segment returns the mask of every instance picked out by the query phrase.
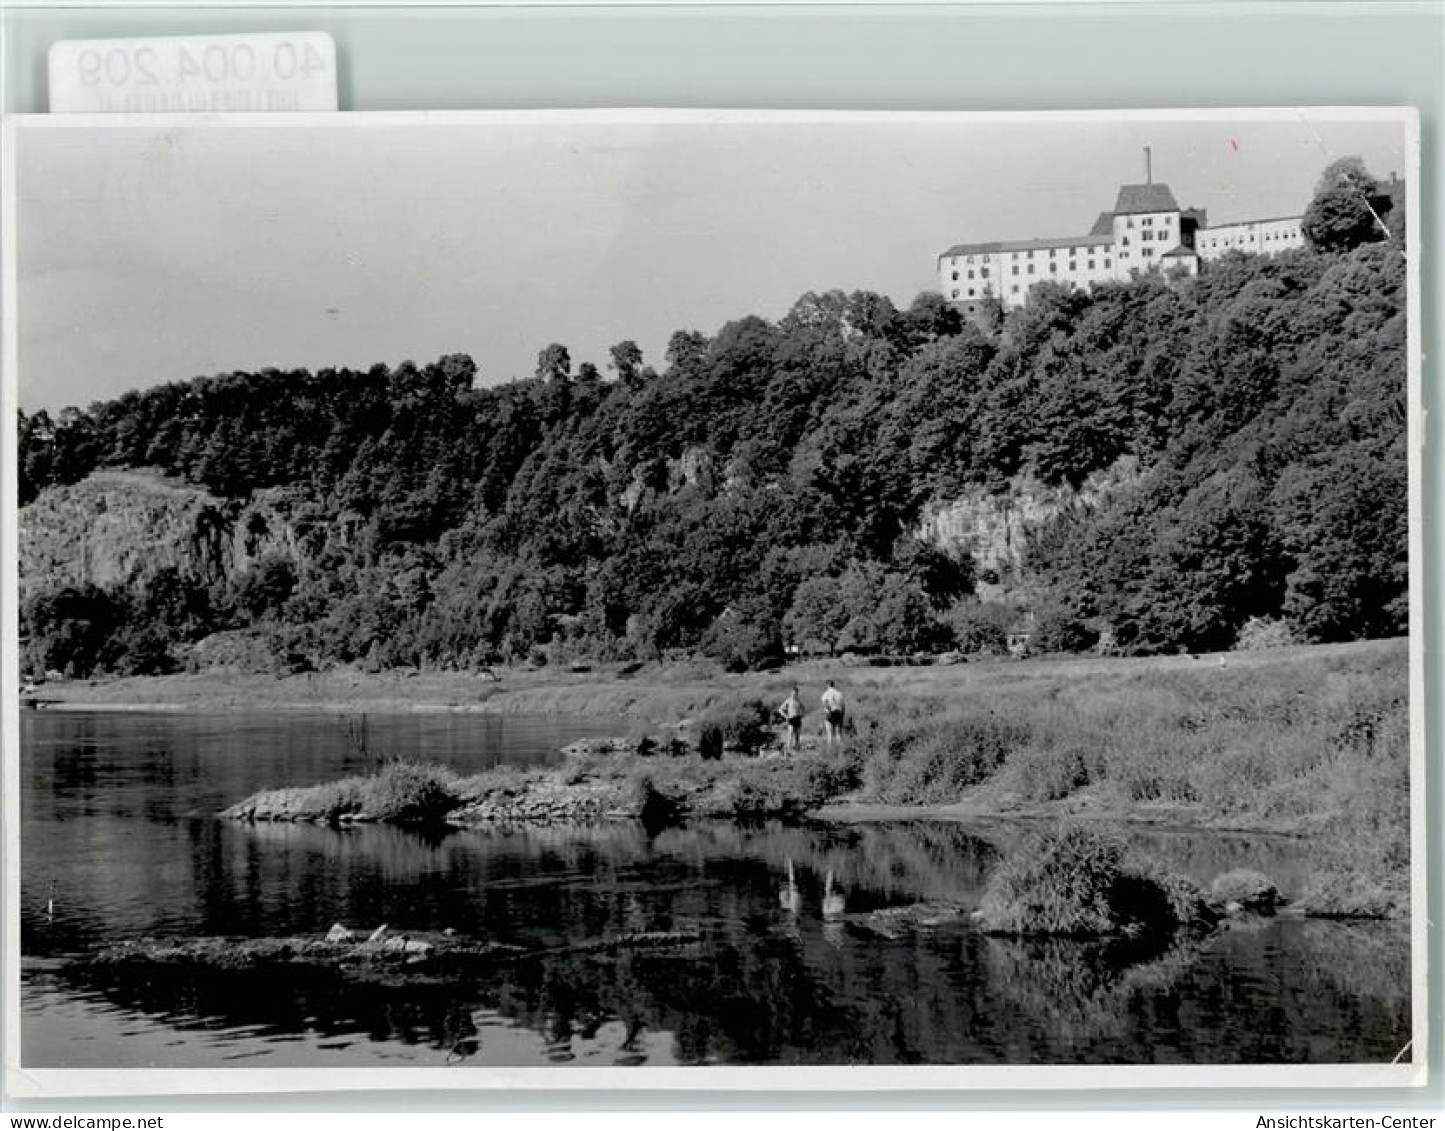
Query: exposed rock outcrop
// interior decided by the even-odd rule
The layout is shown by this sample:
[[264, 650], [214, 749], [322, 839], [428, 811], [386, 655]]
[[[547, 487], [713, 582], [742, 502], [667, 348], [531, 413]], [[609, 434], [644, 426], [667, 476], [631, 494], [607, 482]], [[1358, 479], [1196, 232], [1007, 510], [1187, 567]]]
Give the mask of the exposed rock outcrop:
[[1090, 476], [1078, 491], [1065, 485], [1051, 487], [1028, 475], [1017, 479], [1000, 495], [979, 486], [952, 500], [936, 502], [925, 509], [918, 532], [922, 538], [942, 548], [971, 554], [980, 573], [990, 571], [1001, 576], [1016, 574], [1023, 562], [1029, 535], [1050, 520], [1071, 509], [1093, 507], [1120, 490], [1137, 482], [1141, 473], [1135, 458], [1125, 456], [1107, 469]]
[[48, 488], [19, 512], [19, 576], [22, 595], [69, 585], [133, 586], [165, 567], [209, 583], [243, 571], [270, 554], [298, 560], [304, 553], [291, 494], [283, 490], [259, 492], [248, 502], [226, 499], [153, 471], [98, 471], [76, 484]]

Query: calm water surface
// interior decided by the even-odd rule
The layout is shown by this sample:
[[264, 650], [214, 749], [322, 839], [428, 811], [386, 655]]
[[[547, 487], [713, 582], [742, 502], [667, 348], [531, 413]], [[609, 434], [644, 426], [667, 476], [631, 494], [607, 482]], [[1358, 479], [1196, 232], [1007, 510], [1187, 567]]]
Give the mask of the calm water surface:
[[[704, 824], [650, 834], [635, 826], [429, 835], [394, 829], [240, 825], [215, 820], [215, 811], [259, 788], [315, 782], [368, 768], [334, 715], [39, 714], [23, 719], [22, 808], [23, 1059], [33, 1066], [353, 1066], [362, 1064], [1167, 1063], [1390, 1061], [1409, 1037], [1409, 945], [1404, 926], [1275, 920], [1238, 928], [1162, 953], [1129, 952], [1116, 945], [989, 939], [957, 923], [915, 931], [891, 929], [867, 913], [923, 900], [973, 901], [1020, 830], [1004, 823], [974, 828], [932, 822], [848, 827]], [[636, 931], [701, 930], [706, 942], [666, 951], [545, 956], [461, 984], [361, 989], [326, 975], [83, 980], [66, 971], [65, 957], [104, 943], [144, 935], [272, 935], [324, 931], [333, 924], [455, 930], [539, 949]], [[617, 729], [615, 723], [420, 713], [369, 720], [371, 750], [433, 757], [467, 773], [494, 764], [547, 762], [566, 741]], [[1258, 867], [1296, 891], [1306, 862], [1297, 841], [1150, 832], [1133, 836], [1201, 883], [1232, 867]], [[847, 920], [825, 921], [821, 909], [827, 872], [847, 901]], [[790, 861], [803, 899], [795, 913], [778, 898]]]

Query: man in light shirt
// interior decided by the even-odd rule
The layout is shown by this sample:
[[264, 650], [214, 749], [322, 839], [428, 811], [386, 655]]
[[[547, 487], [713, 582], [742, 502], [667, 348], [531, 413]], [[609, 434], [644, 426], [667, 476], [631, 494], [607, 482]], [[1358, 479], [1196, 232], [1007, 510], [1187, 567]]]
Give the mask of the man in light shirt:
[[844, 721], [844, 698], [831, 679], [821, 697], [824, 720], [825, 741], [830, 747], [841, 740]]

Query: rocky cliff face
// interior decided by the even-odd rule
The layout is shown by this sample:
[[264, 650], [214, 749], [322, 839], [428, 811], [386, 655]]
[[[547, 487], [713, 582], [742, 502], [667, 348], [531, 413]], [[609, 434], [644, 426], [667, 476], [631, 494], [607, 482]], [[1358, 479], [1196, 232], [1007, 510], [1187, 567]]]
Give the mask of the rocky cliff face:
[[101, 471], [73, 485], [50, 488], [19, 512], [18, 562], [20, 595], [77, 584], [133, 585], [160, 569], [171, 567], [209, 583], [242, 571], [269, 553], [296, 558], [301, 551], [287, 498], [280, 492], [263, 493], [244, 505], [156, 473], [140, 471]]
[[650, 487], [650, 480], [665, 479], [667, 492], [676, 493], [688, 487], [695, 487], [709, 495], [715, 495], [721, 489], [725, 491], [733, 489], [738, 485], [737, 468], [731, 463], [719, 474], [717, 458], [709, 448], [697, 444], [684, 449], [679, 458], [663, 460], [660, 475], [657, 467], [645, 464], [633, 468], [631, 482], [618, 497], [617, 503], [630, 513], [645, 499], [658, 493], [660, 485]]
[[[160, 568], [171, 567], [209, 583], [244, 571], [266, 555], [279, 555], [301, 562], [310, 556], [305, 545], [306, 521], [297, 513], [296, 500], [283, 490], [260, 492], [246, 504], [213, 496], [204, 490], [150, 471], [101, 471], [72, 486], [49, 488], [19, 513], [20, 595], [74, 584], [134, 585]], [[1000, 495], [977, 489], [926, 508], [917, 532], [938, 546], [972, 555], [979, 573], [990, 571], [1006, 579], [1019, 573], [1029, 533], [1069, 508], [1093, 506], [1140, 477], [1136, 461], [1127, 458], [1091, 477], [1080, 490], [1048, 486], [1028, 476], [1015, 481]], [[691, 449], [668, 467], [671, 490], [693, 483], [715, 488], [719, 474], [706, 450]], [[646, 487], [639, 481], [619, 501], [635, 506]], [[322, 534], [345, 541], [344, 523]]]
[[1140, 473], [1136, 459], [1126, 456], [1104, 471], [1093, 474], [1078, 491], [1066, 486], [1050, 487], [1028, 475], [1014, 480], [1003, 494], [993, 494], [980, 487], [952, 500], [936, 502], [925, 509], [918, 536], [942, 548], [971, 555], [980, 574], [988, 571], [1004, 577], [1019, 573], [1029, 533], [1070, 508], [1094, 506], [1124, 487], [1138, 481]]

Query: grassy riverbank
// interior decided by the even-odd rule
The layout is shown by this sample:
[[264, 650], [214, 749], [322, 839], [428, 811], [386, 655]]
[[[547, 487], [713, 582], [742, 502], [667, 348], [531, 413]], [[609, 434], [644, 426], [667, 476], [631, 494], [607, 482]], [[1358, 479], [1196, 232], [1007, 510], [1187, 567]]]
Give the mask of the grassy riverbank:
[[[699, 664], [659, 667], [634, 673], [503, 670], [495, 683], [462, 673], [370, 674], [343, 672], [288, 678], [200, 675], [61, 686], [54, 695], [72, 705], [221, 709], [440, 710], [563, 714], [618, 718], [618, 733], [668, 735], [681, 720], [742, 713], [779, 701], [795, 681], [811, 708], [827, 677], [836, 679], [846, 694], [856, 729], [844, 751], [814, 772], [762, 771], [767, 762], [741, 762], [732, 791], [761, 787], [780, 811], [830, 800], [829, 817], [1021, 815], [1137, 820], [1226, 829], [1254, 829], [1320, 838], [1322, 867], [1307, 898], [1321, 911], [1394, 914], [1406, 907], [1409, 791], [1407, 644], [1394, 640], [1198, 657], [1000, 661], [951, 666], [887, 668], [813, 662], [774, 673], [729, 675]], [[656, 785], [696, 797], [721, 790], [714, 762], [656, 756], [616, 763], [610, 790], [647, 773]], [[819, 719], [814, 707], [806, 724], [810, 739]], [[426, 760], [427, 751], [404, 751], [405, 757]]]
[[729, 673], [706, 661], [649, 664], [625, 676], [617, 665], [581, 672], [550, 668], [498, 667], [492, 680], [471, 672], [400, 670], [370, 672], [342, 667], [328, 672], [280, 676], [218, 668], [195, 673], [50, 682], [39, 693], [63, 709], [205, 711], [258, 709], [348, 712], [437, 711], [581, 715], [638, 719], [663, 723], [699, 713], [711, 705], [742, 695], [781, 700], [793, 682], [801, 685], [816, 722], [816, 699], [825, 678], [835, 678], [848, 694], [855, 718], [886, 713], [894, 701], [938, 702], [1015, 692], [1053, 698], [1068, 684], [1085, 694], [1094, 686], [1126, 687], [1179, 677], [1226, 684], [1255, 672], [1267, 681], [1288, 669], [1359, 670], [1384, 661], [1398, 665], [1403, 690], [1407, 642], [1398, 639], [1337, 645], [1305, 646], [1220, 655], [1125, 658], [1066, 657], [1026, 660], [994, 659], [947, 666], [883, 667], [819, 660], [792, 665], [778, 672]]

